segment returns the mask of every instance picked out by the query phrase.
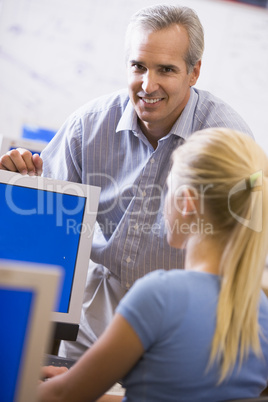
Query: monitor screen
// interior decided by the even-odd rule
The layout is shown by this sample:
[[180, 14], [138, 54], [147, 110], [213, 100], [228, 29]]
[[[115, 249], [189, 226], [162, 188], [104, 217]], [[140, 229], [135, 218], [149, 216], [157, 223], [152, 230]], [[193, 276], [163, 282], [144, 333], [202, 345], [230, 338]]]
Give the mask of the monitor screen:
[[8, 288], [0, 284], [0, 305], [6, 307], [0, 309], [0, 316], [2, 331], [0, 331], [0, 345], [9, 345], [12, 347], [4, 347], [1, 353], [1, 359], [4, 363], [5, 369], [10, 375], [5, 376], [5, 380], [1, 386], [1, 394], [4, 401], [9, 402], [15, 401], [15, 393], [19, 375], [20, 363], [22, 359], [23, 349], [27, 336], [27, 329], [31, 324], [31, 307], [34, 303], [34, 299], [35, 295], [33, 290], [25, 289]]
[[[37, 177], [23, 176], [17, 173], [0, 171], [0, 258], [4, 259], [61, 266], [63, 270], [63, 279], [62, 290], [59, 296], [58, 307], [53, 316], [55, 321], [63, 324], [55, 336], [59, 339], [71, 339], [76, 338], [81, 312], [83, 296], [91, 248], [92, 238], [97, 211], [100, 188], [80, 184]], [[69, 324], [69, 331], [64, 324]]]

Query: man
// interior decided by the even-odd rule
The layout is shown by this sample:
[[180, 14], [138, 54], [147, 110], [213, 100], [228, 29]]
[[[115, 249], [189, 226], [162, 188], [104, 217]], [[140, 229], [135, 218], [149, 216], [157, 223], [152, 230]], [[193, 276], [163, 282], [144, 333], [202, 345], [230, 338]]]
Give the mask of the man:
[[[44, 176], [96, 185], [102, 188], [97, 220], [98, 224], [94, 236], [80, 327], [77, 342], [62, 342], [60, 355], [77, 358], [94, 342], [107, 326], [120, 299], [135, 280], [148, 272], [159, 268], [170, 269], [183, 267], [183, 251], [170, 248], [166, 241], [162, 211], [166, 179], [170, 165], [170, 156], [173, 150], [195, 131], [206, 127], [223, 126], [239, 130], [251, 135], [249, 128], [233, 109], [211, 94], [193, 88], [199, 76], [204, 45], [203, 28], [196, 14], [190, 8], [161, 5], [144, 9], [133, 16], [126, 34], [126, 55], [128, 79], [128, 89], [90, 102], [74, 113], [66, 122], [42, 154]], [[36, 155], [32, 156], [25, 150], [15, 150], [2, 157], [0, 167], [9, 170], [17, 170], [23, 173], [38, 174], [42, 171], [42, 160]]]

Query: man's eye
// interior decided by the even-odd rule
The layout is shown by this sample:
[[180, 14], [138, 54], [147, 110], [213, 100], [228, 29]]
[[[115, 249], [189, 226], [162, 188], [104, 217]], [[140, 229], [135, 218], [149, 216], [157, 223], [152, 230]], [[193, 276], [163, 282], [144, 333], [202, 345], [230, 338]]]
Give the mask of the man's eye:
[[169, 67], [164, 67], [162, 70], [163, 72], [168, 73], [173, 72], [173, 69]]
[[134, 70], [143, 71], [145, 69], [142, 65], [138, 64], [134, 64], [133, 63], [132, 68], [134, 68]]

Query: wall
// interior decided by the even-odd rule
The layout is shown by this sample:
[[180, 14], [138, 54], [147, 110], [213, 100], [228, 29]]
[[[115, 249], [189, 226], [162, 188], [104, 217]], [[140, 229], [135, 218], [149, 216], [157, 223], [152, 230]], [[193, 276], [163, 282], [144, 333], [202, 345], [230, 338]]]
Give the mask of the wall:
[[[45, 0], [0, 0], [0, 133], [10, 136], [20, 137], [22, 125], [29, 124], [54, 129], [58, 129], [70, 113], [87, 101], [95, 97], [118, 89], [126, 85], [123, 49], [125, 30], [130, 16], [141, 7], [159, 3], [159, 0]], [[192, 7], [197, 11], [204, 26], [206, 45], [201, 74], [197, 87], [209, 90], [229, 103], [241, 114], [251, 127], [258, 142], [268, 151], [268, 10], [219, 0], [184, 0], [183, 4]], [[178, 4], [173, 0], [168, 0], [161, 3]]]

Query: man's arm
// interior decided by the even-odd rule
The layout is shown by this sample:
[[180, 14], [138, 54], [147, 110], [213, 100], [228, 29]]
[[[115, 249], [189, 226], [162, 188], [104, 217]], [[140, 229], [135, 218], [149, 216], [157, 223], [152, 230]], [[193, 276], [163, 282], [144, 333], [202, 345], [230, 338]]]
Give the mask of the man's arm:
[[0, 170], [6, 170], [16, 172], [23, 174], [36, 175], [40, 176], [42, 174], [43, 164], [42, 158], [37, 154], [33, 154], [29, 151], [21, 148], [17, 148], [9, 151], [4, 155], [0, 159]]

